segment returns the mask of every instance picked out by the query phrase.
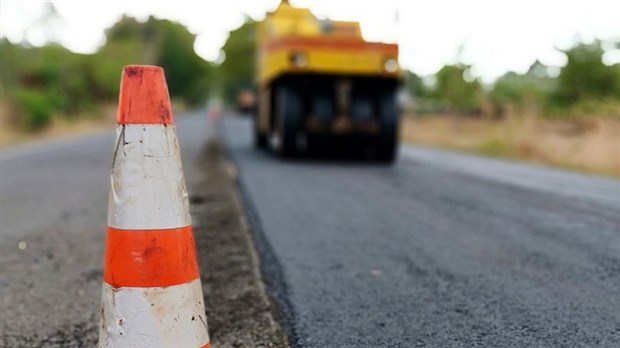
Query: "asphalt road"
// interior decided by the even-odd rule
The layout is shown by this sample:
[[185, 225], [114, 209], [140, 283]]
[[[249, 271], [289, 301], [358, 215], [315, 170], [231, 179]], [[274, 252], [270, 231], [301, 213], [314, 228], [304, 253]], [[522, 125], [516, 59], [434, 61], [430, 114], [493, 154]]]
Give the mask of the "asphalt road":
[[308, 160], [284, 162], [251, 147], [251, 124], [248, 119], [226, 118], [222, 127], [229, 152], [238, 166], [239, 179], [257, 238], [266, 277], [283, 313], [292, 340], [298, 347], [620, 347], [620, 182], [614, 180], [424, 148], [403, 146], [398, 164], [388, 167], [366, 163]]
[[[113, 130], [84, 137], [21, 146], [0, 152], [0, 335], [0, 346], [15, 347], [46, 346], [79, 347], [94, 346], [97, 340], [102, 277], [103, 256], [111, 162], [115, 142]], [[186, 181], [190, 195], [201, 176], [197, 160], [207, 142], [215, 133], [209, 129], [203, 112], [176, 118]]]
[[[391, 167], [355, 162], [308, 160], [284, 162], [251, 147], [250, 120], [227, 116], [219, 129], [238, 168], [239, 182], [259, 248], [263, 270], [279, 306], [292, 341], [299, 347], [474, 347], [619, 347], [620, 339], [620, 185], [618, 181], [416, 147], [403, 147], [399, 162]], [[101, 289], [101, 274], [110, 164], [115, 139], [111, 131], [88, 137], [23, 146], [0, 152], [0, 346], [93, 346], [96, 341]], [[191, 196], [204, 179], [199, 160], [216, 130], [207, 126], [203, 112], [176, 118], [185, 174]]]

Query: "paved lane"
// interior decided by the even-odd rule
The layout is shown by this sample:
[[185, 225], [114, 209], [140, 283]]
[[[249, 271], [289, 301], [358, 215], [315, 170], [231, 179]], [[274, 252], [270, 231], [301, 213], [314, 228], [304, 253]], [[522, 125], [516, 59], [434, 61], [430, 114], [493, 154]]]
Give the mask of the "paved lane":
[[239, 166], [240, 180], [258, 238], [267, 277], [285, 315], [294, 340], [302, 347], [611, 347], [620, 347], [620, 182], [544, 168], [414, 147], [404, 147], [399, 161], [393, 168], [367, 164], [312, 161], [284, 162], [252, 148], [250, 120], [227, 117], [222, 128], [230, 153]]
[[[96, 345], [102, 278], [103, 246], [105, 233], [111, 160], [115, 143], [113, 130], [99, 134], [75, 139], [48, 142], [14, 148], [0, 152], [0, 309], [0, 345], [13, 347], [34, 346], [86, 347]], [[208, 129], [203, 111], [181, 116], [177, 118], [177, 127], [188, 189], [192, 195], [193, 183], [201, 178], [201, 173], [196, 167], [196, 159], [202, 152], [213, 129]]]

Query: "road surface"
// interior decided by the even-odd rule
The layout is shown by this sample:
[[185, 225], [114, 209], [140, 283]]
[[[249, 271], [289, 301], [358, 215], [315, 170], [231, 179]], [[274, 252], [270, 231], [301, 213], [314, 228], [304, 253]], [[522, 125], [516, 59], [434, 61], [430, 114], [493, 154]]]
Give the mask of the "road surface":
[[22, 146], [2, 152], [0, 158], [0, 269], [1, 310], [0, 345], [10, 347], [56, 345], [71, 342], [76, 346], [86, 346], [96, 342], [97, 312], [101, 297], [103, 244], [107, 222], [106, 213], [111, 157], [115, 135], [110, 131], [86, 137]]
[[403, 146], [398, 164], [389, 167], [364, 163], [313, 160], [283, 161], [251, 148], [251, 124], [248, 119], [226, 118], [222, 130], [228, 149], [238, 168], [240, 182], [263, 259], [263, 271], [282, 309], [292, 342], [301, 347], [620, 347], [620, 182], [540, 167], [416, 147]]
[[[115, 143], [113, 131], [67, 140], [51, 141], [0, 151], [0, 347], [94, 347], [97, 342], [102, 280], [103, 248], [105, 235], [110, 166]], [[190, 197], [195, 234], [212, 343], [217, 347], [247, 346], [254, 344], [277, 348], [286, 346], [285, 339], [271, 315], [271, 306], [261, 279], [251, 238], [241, 218], [239, 199], [235, 194], [234, 180], [226, 178], [226, 165], [215, 141], [215, 130], [207, 124], [204, 111], [177, 117], [177, 126], [186, 181]]]
[[[0, 155], [0, 206], [1, 210], [0, 229], [0, 289], [2, 293], [0, 304], [2, 310], [0, 332], [0, 345], [13, 346], [91, 346], [96, 343], [102, 280], [103, 249], [107, 219], [107, 202], [110, 183], [110, 168], [115, 139], [115, 133], [111, 130], [90, 136], [26, 145], [2, 151]], [[196, 161], [207, 141], [207, 123], [202, 113], [189, 117], [179, 117], [177, 123], [188, 188], [200, 177]]]
[[[279, 306], [292, 342], [299, 347], [554, 347], [620, 347], [620, 182], [612, 180], [416, 147], [404, 147], [397, 165], [389, 167], [359, 162], [307, 160], [284, 162], [251, 147], [250, 120], [226, 116], [219, 130], [234, 161], [248, 216], [258, 243], [264, 275]], [[91, 346], [96, 342], [101, 286], [101, 271], [111, 156], [115, 141], [112, 131], [92, 136], [20, 147], [0, 152], [0, 306], [0, 346]], [[176, 118], [189, 194], [202, 193], [205, 206], [216, 205], [209, 214], [198, 214], [199, 230], [206, 227], [239, 228], [238, 217], [222, 217], [221, 197], [204, 185], [204, 151], [216, 130], [207, 126], [203, 112]], [[206, 297], [211, 293], [229, 293], [219, 301], [236, 301], [247, 307], [256, 303], [236, 286], [207, 283]], [[230, 306], [230, 312], [211, 321], [223, 332], [227, 323], [253, 323]], [[238, 261], [249, 256], [239, 253], [222, 262], [249, 270]], [[208, 255], [210, 241], [198, 234], [199, 249]], [[241, 342], [246, 332], [233, 330], [226, 335]], [[260, 317], [269, 309], [263, 300], [262, 309], [246, 311]], [[234, 238], [221, 238], [225, 244], [244, 239], [237, 231]], [[212, 269], [223, 280], [226, 268]]]

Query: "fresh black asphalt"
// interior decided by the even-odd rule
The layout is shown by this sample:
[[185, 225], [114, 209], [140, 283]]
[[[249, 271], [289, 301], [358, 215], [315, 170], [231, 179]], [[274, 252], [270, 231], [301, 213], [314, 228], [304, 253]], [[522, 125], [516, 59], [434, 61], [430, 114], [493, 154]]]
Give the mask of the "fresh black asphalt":
[[225, 117], [221, 130], [229, 152], [238, 167], [239, 180], [263, 259], [263, 271], [279, 304], [293, 344], [300, 347], [620, 347], [620, 181], [577, 174], [537, 166], [485, 159], [473, 156], [404, 145], [399, 161], [392, 167], [363, 162], [307, 160], [284, 161], [252, 147], [251, 124], [248, 118]]

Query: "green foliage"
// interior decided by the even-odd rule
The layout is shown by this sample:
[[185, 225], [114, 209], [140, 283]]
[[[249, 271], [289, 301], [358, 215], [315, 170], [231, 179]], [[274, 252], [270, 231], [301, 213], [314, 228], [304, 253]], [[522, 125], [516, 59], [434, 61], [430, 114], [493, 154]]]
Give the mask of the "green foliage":
[[143, 64], [160, 65], [165, 69], [169, 90], [172, 97], [190, 104], [196, 104], [206, 100], [210, 79], [213, 74], [211, 65], [196, 55], [193, 48], [195, 37], [181, 24], [152, 17], [143, 23], [126, 16], [106, 31], [107, 41], [95, 54], [87, 55], [74, 53], [57, 44], [49, 44], [39, 48], [13, 44], [6, 39], [0, 41], [2, 99], [10, 101], [11, 120], [17, 126], [30, 130], [43, 128], [51, 122], [52, 115], [56, 114], [71, 117], [93, 111], [101, 102], [113, 102], [118, 97], [121, 72], [124, 65], [133, 64]]
[[405, 81], [407, 90], [411, 96], [419, 98], [424, 97], [427, 93], [427, 88], [424, 84], [423, 79], [418, 75], [408, 70], [405, 74]]
[[561, 104], [555, 104], [551, 101], [546, 105], [543, 116], [552, 119], [582, 119], [592, 117], [607, 118], [620, 120], [620, 99], [616, 98], [585, 98], [587, 99], [582, 99], [568, 106]]
[[518, 112], [538, 112], [546, 102], [556, 85], [555, 80], [548, 76], [548, 67], [537, 61], [531, 65], [527, 73], [521, 75], [513, 72], [510, 72], [497, 79], [492, 88], [489, 92], [488, 97], [494, 108], [495, 116], [502, 116], [507, 106], [513, 106]]
[[481, 153], [488, 156], [498, 157], [505, 156], [509, 154], [509, 150], [506, 142], [496, 137], [489, 137], [480, 144], [477, 148], [477, 152]]
[[431, 91], [431, 96], [443, 104], [448, 111], [457, 113], [472, 114], [480, 112], [481, 106], [482, 88], [480, 83], [476, 78], [469, 81], [465, 78], [469, 72], [470, 67], [462, 65], [446, 65], [436, 73], [436, 85]]
[[107, 43], [116, 42], [127, 42], [144, 41], [142, 40], [152, 38], [148, 34], [152, 32], [145, 29], [149, 26], [138, 22], [135, 18], [123, 15], [121, 19], [110, 28], [106, 30]]
[[3, 39], [0, 49], [2, 53], [2, 88], [4, 96], [8, 100], [12, 101], [12, 107], [15, 114], [12, 119], [15, 124], [29, 130], [41, 128], [49, 124], [52, 114], [57, 113], [67, 115], [73, 115], [80, 111], [90, 109], [96, 101], [91, 92], [93, 88], [91, 61], [91, 56], [72, 53], [59, 45], [53, 44], [38, 48], [29, 48], [13, 44]]
[[599, 41], [595, 41], [593, 44], [587, 44], [581, 43], [568, 50], [564, 51], [567, 57], [568, 62], [561, 70], [558, 80], [558, 87], [553, 96], [553, 101], [556, 105], [567, 106], [572, 105], [587, 99], [595, 99], [616, 98], [620, 99], [620, 65], [608, 66], [603, 63], [602, 58], [604, 51]]
[[100, 98], [106, 100], [113, 100], [118, 96], [120, 84], [119, 85], [122, 67], [129, 64], [155, 64], [154, 60], [147, 57], [147, 50], [144, 36], [142, 32], [144, 25], [134, 18], [123, 16], [115, 25], [106, 30], [106, 42], [98, 51], [95, 55], [95, 63], [92, 67], [92, 73], [96, 88], [95, 94]]
[[147, 23], [148, 34], [158, 36], [160, 44], [159, 51], [156, 57], [156, 64], [164, 67], [167, 77], [167, 83], [172, 97], [181, 97], [187, 102], [194, 105], [205, 100], [208, 92], [208, 80], [210, 76], [211, 65], [194, 53], [193, 47], [195, 36], [189, 33], [185, 27], [179, 24], [165, 20], [155, 20], [152, 16]]
[[256, 23], [252, 18], [247, 18], [244, 24], [235, 30], [231, 31], [227, 40], [222, 49], [225, 55], [224, 61], [218, 68], [218, 80], [222, 88], [224, 98], [231, 103], [235, 98], [240, 89], [249, 88], [253, 85], [253, 81], [255, 66], [256, 25]]
[[151, 16], [145, 23], [141, 23], [133, 18], [125, 16], [106, 32], [107, 38], [106, 44], [100, 49], [99, 54], [106, 56], [106, 61], [96, 70], [95, 75], [105, 94], [113, 96], [118, 95], [118, 84], [120, 71], [125, 64], [141, 64], [158, 65], [164, 68], [171, 97], [180, 99], [190, 104], [196, 104], [206, 99], [208, 92], [209, 80], [212, 76], [212, 66], [196, 54], [193, 47], [196, 35], [191, 34], [186, 27], [176, 22], [156, 18]]
[[484, 114], [494, 116], [503, 116], [509, 109], [516, 113], [557, 118], [588, 117], [595, 116], [620, 118], [620, 64], [608, 66], [604, 64], [602, 59], [604, 52], [602, 44], [597, 41], [590, 44], [580, 43], [563, 52], [567, 58], [567, 64], [561, 68], [558, 78], [549, 76], [549, 68], [537, 60], [524, 75], [510, 72], [497, 79], [488, 90], [484, 90], [476, 79], [466, 78], [469, 67], [462, 65], [446, 65], [432, 77], [435, 81], [434, 86], [426, 86], [420, 78], [412, 73], [407, 73], [407, 87], [410, 94], [418, 99], [417, 106], [418, 112], [447, 112], [467, 115], [484, 110]]
[[50, 124], [52, 114], [54, 107], [54, 100], [47, 95], [37, 90], [21, 89], [16, 92], [16, 99], [22, 109], [22, 126], [28, 130], [39, 130]]

